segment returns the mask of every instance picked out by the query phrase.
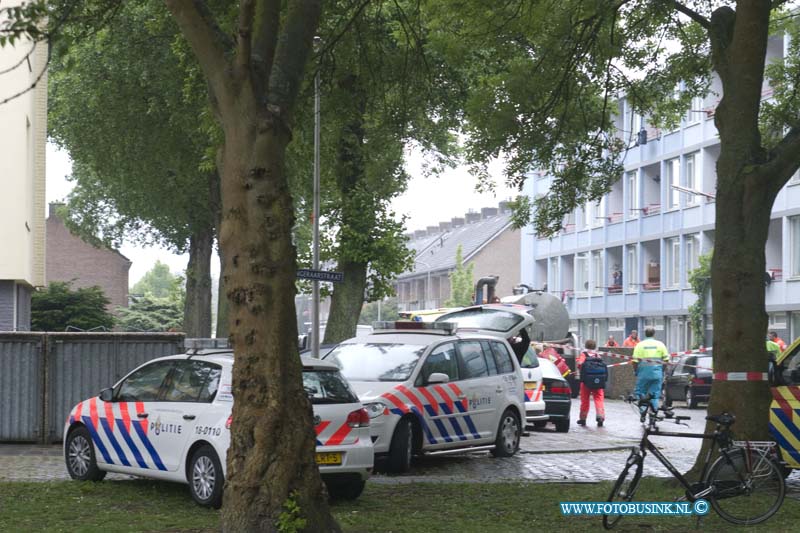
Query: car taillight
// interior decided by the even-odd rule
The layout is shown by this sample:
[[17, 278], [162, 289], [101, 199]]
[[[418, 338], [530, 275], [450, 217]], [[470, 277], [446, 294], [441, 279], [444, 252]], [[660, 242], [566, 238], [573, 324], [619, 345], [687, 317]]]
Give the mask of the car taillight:
[[570, 388], [568, 387], [553, 386], [551, 387], [550, 387], [549, 391], [554, 394], [565, 394], [569, 395], [571, 392]]
[[694, 384], [707, 384], [705, 378], [701, 378], [695, 377], [691, 379], [691, 382]]
[[227, 420], [225, 425], [226, 429], [230, 429], [232, 422], [232, 415], [230, 415]]
[[348, 414], [347, 419], [347, 425], [352, 428], [365, 427], [369, 426], [370, 419], [366, 409], [362, 408]]

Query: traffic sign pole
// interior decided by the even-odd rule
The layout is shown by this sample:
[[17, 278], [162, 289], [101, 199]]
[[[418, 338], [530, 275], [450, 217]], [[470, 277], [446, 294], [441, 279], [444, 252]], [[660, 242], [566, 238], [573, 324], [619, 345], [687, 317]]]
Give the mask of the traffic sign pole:
[[[314, 82], [315, 95], [314, 100], [314, 156], [313, 189], [313, 270], [319, 270], [319, 221], [320, 199], [320, 72], [318, 67]], [[312, 342], [311, 349], [312, 357], [319, 358], [319, 351], [320, 341], [319, 337], [320, 325], [320, 293], [319, 280], [315, 278], [312, 282]]]

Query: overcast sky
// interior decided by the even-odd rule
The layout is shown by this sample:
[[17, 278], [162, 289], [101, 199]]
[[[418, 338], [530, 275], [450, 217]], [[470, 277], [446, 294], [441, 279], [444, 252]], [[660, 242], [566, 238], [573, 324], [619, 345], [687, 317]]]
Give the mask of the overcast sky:
[[[398, 215], [408, 215], [407, 230], [414, 231], [462, 215], [471, 209], [479, 211], [481, 207], [495, 207], [499, 202], [516, 196], [516, 191], [505, 187], [500, 176], [501, 169], [499, 164], [492, 165], [491, 170], [497, 181], [496, 193], [479, 193], [475, 191], [476, 179], [471, 176], [465, 166], [444, 172], [441, 176], [427, 178], [422, 175], [423, 158], [416, 154], [409, 156], [408, 172], [413, 176], [405, 193], [395, 201], [393, 206]], [[180, 273], [187, 267], [188, 255], [177, 255], [161, 248], [132, 246], [126, 243], [119, 251], [133, 262], [128, 279], [132, 286], [159, 260], [169, 265], [173, 272]], [[46, 167], [47, 181], [47, 203], [64, 200], [73, 186], [64, 178], [71, 173], [71, 163], [67, 154], [48, 142]], [[218, 259], [211, 262], [214, 275], [218, 275]]]

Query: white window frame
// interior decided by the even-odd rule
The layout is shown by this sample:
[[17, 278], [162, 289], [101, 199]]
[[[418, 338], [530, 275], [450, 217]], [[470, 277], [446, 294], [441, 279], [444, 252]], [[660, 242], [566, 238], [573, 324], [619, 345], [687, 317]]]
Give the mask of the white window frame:
[[561, 290], [560, 268], [559, 257], [553, 257], [549, 259], [549, 266], [550, 266], [548, 274], [549, 274], [548, 286], [550, 292], [560, 292]]
[[706, 113], [703, 111], [704, 105], [704, 98], [700, 96], [696, 96], [691, 99], [690, 107], [686, 114], [685, 119], [687, 125], [695, 124], [701, 122]]
[[788, 216], [789, 230], [789, 278], [800, 278], [800, 216]]
[[627, 259], [627, 268], [623, 268], [623, 285], [625, 282], [626, 277], [628, 285], [626, 292], [631, 293], [635, 293], [639, 292], [639, 287], [638, 274], [639, 270], [638, 257], [638, 251], [636, 245], [628, 245], [625, 251]]
[[635, 219], [639, 217], [638, 185], [638, 171], [631, 171], [626, 174], [629, 210], [627, 219]]
[[769, 319], [768, 324], [769, 322], [768, 329], [772, 330], [775, 329], [786, 329], [787, 325], [787, 312], [776, 312], [768, 315]]
[[679, 288], [680, 282], [680, 237], [674, 237], [676, 238], [665, 239], [666, 269], [665, 289], [672, 289]]
[[605, 284], [603, 273], [603, 266], [602, 253], [599, 251], [595, 251], [591, 253], [592, 284], [591, 285], [593, 295], [602, 295]]
[[669, 209], [676, 209], [680, 207], [680, 191], [672, 187], [672, 185], [681, 185], [681, 179], [680, 158], [674, 158], [666, 161], [666, 175], [667, 173], [666, 186], [668, 187], [667, 194]]
[[685, 236], [685, 243], [687, 283], [688, 284], [689, 273], [699, 267], [700, 243], [699, 234], [691, 234]]
[[576, 295], [586, 296], [589, 292], [589, 254], [585, 252], [575, 254], [574, 272], [575, 278], [575, 284], [574, 291]]
[[[697, 169], [699, 151], [685, 156], [685, 187], [690, 189], [697, 190]], [[699, 201], [699, 195], [686, 193], [686, 206], [698, 205]]]

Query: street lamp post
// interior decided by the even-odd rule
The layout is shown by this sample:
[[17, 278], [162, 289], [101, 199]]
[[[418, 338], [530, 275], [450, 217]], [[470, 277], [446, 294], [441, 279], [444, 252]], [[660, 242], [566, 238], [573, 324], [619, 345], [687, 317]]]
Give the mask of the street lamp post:
[[428, 306], [430, 301], [430, 289], [431, 275], [430, 264], [424, 261], [415, 258], [415, 263], [422, 263], [427, 269], [427, 273], [426, 292], [425, 290], [426, 296], [426, 300], [424, 308]]
[[[314, 158], [313, 181], [313, 242], [312, 246], [313, 250], [312, 265], [314, 270], [319, 270], [319, 222], [320, 200], [320, 71], [318, 67], [314, 80]], [[312, 342], [311, 349], [312, 357], [319, 358], [320, 337], [320, 288], [318, 280], [312, 280]], [[315, 37], [315, 45], [319, 44], [319, 37]]]

